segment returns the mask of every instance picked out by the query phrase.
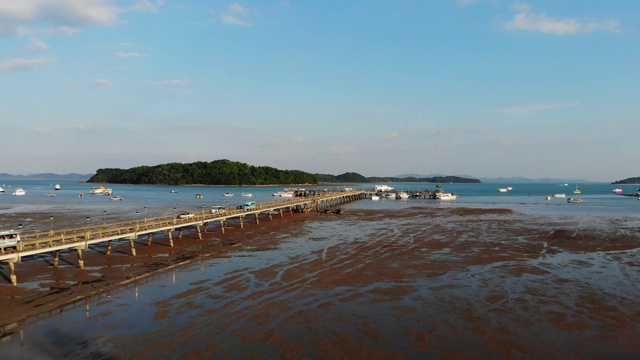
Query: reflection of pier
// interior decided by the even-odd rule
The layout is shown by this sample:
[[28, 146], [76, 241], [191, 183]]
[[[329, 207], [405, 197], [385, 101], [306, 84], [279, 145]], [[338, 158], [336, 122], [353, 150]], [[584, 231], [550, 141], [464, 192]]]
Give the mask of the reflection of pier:
[[300, 194], [296, 197], [281, 201], [258, 204], [252, 209], [235, 209], [213, 214], [203, 212], [190, 218], [184, 219], [168, 216], [131, 220], [83, 227], [30, 234], [21, 234], [21, 242], [16, 246], [0, 248], [0, 261], [8, 262], [12, 286], [17, 286], [17, 277], [15, 273], [15, 263], [27, 257], [50, 252], [54, 252], [53, 266], [57, 267], [61, 250], [76, 250], [78, 255], [78, 267], [83, 270], [84, 264], [82, 249], [88, 249], [89, 245], [107, 242], [106, 254], [111, 255], [112, 240], [129, 240], [131, 248], [131, 255], [136, 256], [134, 241], [142, 235], [148, 235], [147, 246], [151, 245], [154, 233], [167, 231], [169, 239], [169, 245], [173, 248], [174, 234], [177, 230], [177, 239], [181, 239], [184, 228], [195, 227], [199, 239], [202, 239], [202, 231], [206, 232], [209, 224], [219, 224], [220, 230], [224, 233], [225, 226], [229, 219], [238, 219], [241, 229], [246, 221], [253, 220], [258, 225], [261, 217], [268, 217], [271, 221], [274, 215], [282, 217], [287, 213], [317, 211], [368, 197], [370, 193], [360, 190], [352, 191], [328, 191], [311, 194]]

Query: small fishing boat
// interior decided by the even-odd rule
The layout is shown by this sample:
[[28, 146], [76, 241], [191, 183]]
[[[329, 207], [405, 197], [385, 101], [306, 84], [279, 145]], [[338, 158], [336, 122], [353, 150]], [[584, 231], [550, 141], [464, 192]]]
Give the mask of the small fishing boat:
[[109, 198], [112, 200], [115, 201], [123, 201], [123, 197], [121, 196], [113, 196]]
[[623, 189], [619, 188], [616, 188], [612, 190], [613, 193], [618, 194], [623, 193]]
[[26, 191], [21, 188], [17, 188], [13, 193], [13, 195], [22, 196], [22, 195], [26, 195]]
[[585, 200], [582, 199], [569, 197], [568, 199], [567, 197], [567, 202], [570, 203], [585, 203]]
[[245, 197], [251, 197], [253, 196], [252, 193], [242, 193], [242, 196]]
[[55, 184], [54, 189], [55, 190], [57, 191], [61, 189], [61, 188], [60, 184]]
[[225, 192], [223, 195], [227, 197], [231, 197], [235, 195], [234, 194], [229, 192]]
[[199, 193], [197, 193], [196, 196], [197, 199], [202, 199], [203, 197], [203, 195]]
[[173, 193], [178, 193], [178, 190], [172, 189], [174, 190], [170, 190], [169, 193], [175, 194]]

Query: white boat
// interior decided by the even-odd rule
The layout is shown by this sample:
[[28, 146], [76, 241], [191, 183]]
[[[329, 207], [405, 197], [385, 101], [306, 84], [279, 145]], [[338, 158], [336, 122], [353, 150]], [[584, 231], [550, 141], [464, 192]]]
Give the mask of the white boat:
[[121, 196], [113, 196], [109, 198], [112, 200], [115, 201], [123, 201], [123, 197]]
[[202, 199], [203, 197], [203, 195], [199, 193], [197, 193], [196, 196], [197, 199]]
[[211, 208], [210, 212], [213, 214], [218, 213], [222, 213], [226, 211], [226, 210], [225, 206], [211, 206]]
[[435, 198], [438, 200], [455, 200], [457, 197], [457, 195], [452, 193], [444, 192], [440, 192], [435, 194]]
[[26, 194], [26, 191], [21, 188], [17, 188], [13, 193], [13, 195], [21, 196]]
[[1, 186], [0, 189], [0, 193], [4, 193], [5, 191]]
[[371, 200], [375, 200], [374, 201], [381, 199], [380, 198], [379, 196], [374, 194], [375, 195], [371, 195]]
[[242, 193], [242, 196], [245, 197], [251, 197], [253, 196], [252, 193]]
[[557, 198], [564, 198], [567, 196], [563, 193], [554, 193], [552, 196], [552, 197]]
[[47, 193], [47, 196], [51, 197], [55, 197], [57, 195], [54, 193]]
[[17, 243], [21, 241], [20, 236], [20, 235], [17, 231], [13, 230], [9, 230], [5, 231], [0, 231], [0, 248], [3, 248], [9, 246], [17, 245]]
[[104, 195], [109, 196], [111, 196], [113, 194], [113, 190], [108, 188], [108, 190], [107, 188], [104, 192]]
[[398, 193], [397, 197], [400, 199], [408, 199], [409, 197], [408, 193], [407, 193], [403, 191], [402, 191]]
[[169, 193], [178, 193], [178, 190], [172, 189], [174, 190], [170, 190]]
[[514, 188], [512, 187], [507, 187], [507, 190], [510, 191]]
[[103, 186], [96, 186], [91, 188], [89, 192], [91, 194], [101, 194], [105, 193], [107, 189]]
[[623, 189], [618, 188], [614, 188], [616, 189], [613, 189], [613, 193], [620, 194], [618, 193], [623, 193]]
[[585, 200], [576, 198], [570, 198], [572, 197], [568, 198], [567, 197], [567, 202], [570, 203], [585, 203]]
[[272, 193], [272, 196], [281, 197], [294, 197], [294, 191], [289, 190], [285, 190], [283, 191], [278, 191], [274, 193]]
[[386, 185], [375, 185], [374, 190], [374, 191], [379, 192], [385, 192], [390, 191], [394, 189], [393, 187], [390, 187]]
[[235, 196], [234, 195], [234, 194], [229, 192], [226, 192], [222, 195], [229, 197]]
[[60, 184], [55, 184], [54, 189], [55, 190], [60, 190], [61, 188]]
[[500, 188], [499, 187], [498, 192], [503, 193], [505, 193], [509, 191], [507, 188]]
[[546, 196], [545, 197], [546, 200], [551, 200], [552, 198], [553, 197], [548, 195]]
[[396, 199], [397, 197], [396, 193], [387, 193], [386, 196], [386, 198], [391, 199]]

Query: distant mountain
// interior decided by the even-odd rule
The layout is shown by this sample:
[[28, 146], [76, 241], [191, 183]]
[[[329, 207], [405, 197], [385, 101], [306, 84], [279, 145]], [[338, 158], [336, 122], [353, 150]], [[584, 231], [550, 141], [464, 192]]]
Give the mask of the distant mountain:
[[75, 173], [63, 174], [47, 173], [43, 173], [24, 175], [13, 175], [5, 173], [0, 173], [0, 179], [13, 180], [27, 179], [32, 180], [56, 180], [79, 181], [86, 181], [94, 174], [81, 174]]
[[[477, 178], [483, 183], [503, 183], [510, 184], [533, 183], [561, 183], [559, 184], [570, 183], [574, 184], [578, 183], [582, 184], [587, 183], [598, 183], [602, 181], [593, 181], [582, 179], [571, 179], [549, 178], [542, 178], [534, 179], [522, 177], [500, 177], [496, 178]], [[420, 174], [401, 174], [394, 177], [403, 178], [407, 177], [422, 178], [443, 177], [447, 175], [437, 174], [424, 175]], [[455, 175], [459, 177], [470, 178], [474, 178], [472, 175]]]
[[622, 180], [618, 180], [611, 183], [612, 184], [640, 184], [640, 177], [631, 177], [633, 178], [629, 178]]

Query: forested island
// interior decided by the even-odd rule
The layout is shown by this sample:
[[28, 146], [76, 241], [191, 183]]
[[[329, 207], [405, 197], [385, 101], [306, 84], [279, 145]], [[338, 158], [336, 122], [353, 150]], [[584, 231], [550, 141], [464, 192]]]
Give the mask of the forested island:
[[341, 175], [313, 174], [297, 170], [281, 170], [266, 166], [254, 166], [224, 159], [209, 162], [179, 163], [170, 163], [153, 166], [139, 166], [128, 169], [110, 168], [99, 169], [87, 182], [92, 183], [136, 184], [147, 185], [230, 185], [245, 186], [268, 185], [287, 185], [329, 183], [354, 183], [399, 182], [456, 183], [480, 183], [479, 179], [471, 179], [454, 176], [448, 176], [425, 178], [408, 177], [404, 178], [388, 177], [365, 177], [357, 173], [349, 172]]
[[622, 180], [620, 180], [612, 182], [612, 184], [640, 184], [640, 177], [633, 177]]

